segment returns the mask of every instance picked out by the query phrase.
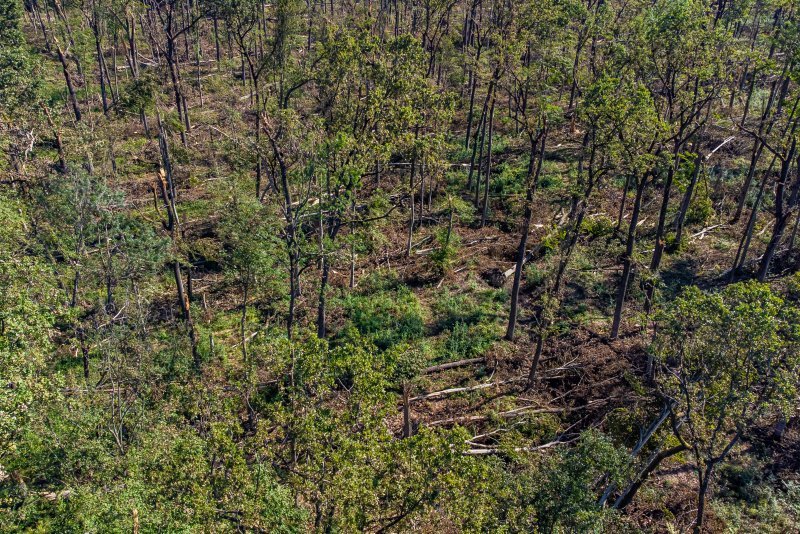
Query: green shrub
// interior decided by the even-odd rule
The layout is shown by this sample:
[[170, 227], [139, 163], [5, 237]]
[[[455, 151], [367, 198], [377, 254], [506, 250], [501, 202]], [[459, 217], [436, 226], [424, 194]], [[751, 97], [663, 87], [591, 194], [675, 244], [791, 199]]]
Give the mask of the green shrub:
[[581, 225], [581, 231], [590, 236], [591, 239], [595, 239], [609, 236], [613, 234], [615, 229], [615, 223], [608, 217], [603, 215], [599, 215], [594, 217], [585, 218]]
[[347, 297], [344, 302], [345, 310], [353, 325], [364, 335], [371, 339], [377, 347], [384, 350], [397, 343], [420, 338], [424, 332], [424, 325], [422, 308], [416, 296], [410, 289], [404, 287], [391, 291], [383, 291], [351, 296]]
[[433, 267], [438, 274], [444, 274], [450, 270], [458, 254], [460, 239], [458, 235], [454, 232], [448, 232], [448, 228], [442, 228], [437, 230], [435, 237], [438, 247], [431, 253], [430, 257]]
[[565, 236], [565, 229], [557, 227], [550, 230], [546, 236], [542, 240], [541, 244], [545, 252], [545, 256], [549, 255], [558, 250], [561, 243]]
[[443, 295], [433, 303], [433, 313], [437, 319], [435, 327], [437, 331], [452, 330], [458, 322], [470, 325], [484, 322], [489, 318], [495, 318], [502, 315], [508, 295], [504, 289], [482, 290], [476, 294], [468, 293], [461, 293], [455, 294], [445, 291]]
[[499, 338], [497, 331], [490, 325], [483, 323], [476, 324], [471, 326], [463, 322], [458, 321], [453, 327], [444, 343], [444, 356], [446, 361], [453, 361], [457, 360], [477, 357], [485, 353], [488, 348]]
[[712, 201], [706, 193], [700, 193], [699, 191], [694, 195], [686, 214], [686, 224], [703, 224], [711, 218], [715, 214]]
[[532, 263], [525, 266], [525, 279], [529, 289], [534, 289], [539, 287], [546, 281], [548, 273], [547, 270], [540, 267]]

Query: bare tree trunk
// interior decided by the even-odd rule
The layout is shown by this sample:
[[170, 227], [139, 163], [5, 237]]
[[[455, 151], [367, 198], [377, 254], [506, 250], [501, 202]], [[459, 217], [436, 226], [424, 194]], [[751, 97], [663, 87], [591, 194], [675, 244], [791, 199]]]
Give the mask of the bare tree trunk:
[[247, 344], [246, 331], [247, 307], [249, 292], [250, 271], [248, 270], [245, 275], [246, 278], [244, 284], [242, 302], [242, 309], [240, 319], [240, 339], [243, 361], [246, 366], [248, 359]]
[[615, 229], [615, 233], [620, 232], [622, 227], [622, 223], [624, 215], [626, 202], [630, 184], [631, 178], [630, 176], [626, 176], [624, 185], [623, 192], [618, 213], [618, 217], [617, 222]]
[[408, 382], [404, 382], [402, 391], [403, 397], [403, 437], [406, 438], [411, 437], [412, 433], [412, 429], [410, 409], [410, 401], [409, 396], [410, 390], [410, 386]]
[[492, 145], [493, 135], [494, 113], [496, 100], [493, 94], [489, 115], [489, 126], [487, 150], [487, 159], [485, 181], [483, 199], [483, 207], [481, 221], [481, 227], [485, 226], [488, 214], [489, 206], [489, 191], [491, 179], [492, 163]]
[[[772, 109], [776, 97], [780, 79], [776, 79], [773, 83], [770, 92], [769, 98], [760, 119], [759, 124], [758, 135], [754, 142], [753, 152], [747, 176], [740, 192], [737, 204], [737, 209], [731, 222], [736, 222], [741, 216], [744, 206], [755, 172], [757, 164], [763, 151], [764, 145], [761, 135], [765, 132], [769, 134], [775, 121], [769, 122]], [[782, 102], [779, 102], [778, 107], [779, 112], [782, 106]]]
[[300, 251], [297, 237], [298, 225], [293, 208], [292, 196], [289, 183], [288, 170], [284, 157], [275, 140], [271, 136], [270, 141], [279, 169], [281, 190], [283, 194], [284, 212], [286, 224], [283, 237], [285, 241], [289, 260], [289, 279], [290, 283], [289, 304], [287, 319], [287, 337], [292, 340], [297, 297], [299, 296], [300, 258]]
[[680, 206], [675, 225], [675, 249], [679, 248], [681, 243], [684, 224], [686, 215], [691, 204], [692, 197], [699, 178], [703, 162], [702, 154], [698, 152], [695, 163], [691, 180], [684, 195], [682, 202]]
[[79, 106], [71, 75], [70, 75], [64, 52], [58, 42], [55, 43], [60, 63], [61, 63], [63, 73], [68, 91], [70, 102], [72, 106], [76, 121], [81, 121], [82, 115]]
[[464, 145], [468, 150], [470, 146], [470, 139], [472, 127], [474, 108], [475, 95], [477, 86], [477, 75], [472, 71], [470, 71], [470, 90], [469, 107], [468, 109], [465, 141]]
[[480, 191], [482, 183], [483, 163], [486, 132], [488, 121], [488, 109], [487, 113], [483, 120], [482, 125], [478, 149], [478, 156], [476, 164], [477, 166], [477, 171], [474, 194], [474, 204], [477, 210], [479, 206]]
[[479, 122], [475, 131], [472, 147], [467, 183], [466, 185], [467, 191], [471, 191], [473, 183], [473, 175], [474, 175], [478, 145], [478, 139], [485, 123], [486, 117], [482, 114], [479, 120]]
[[[683, 143], [678, 139], [675, 143], [672, 155], [673, 161], [668, 170], [667, 177], [665, 181], [664, 186], [655, 237], [654, 250], [651, 258], [650, 269], [651, 273], [657, 272], [662, 258], [665, 245], [665, 234], [666, 219], [669, 203], [672, 184], [680, 162], [680, 151]], [[652, 287], [648, 287], [648, 294], [647, 301], [649, 310], [649, 302], [653, 291]]]
[[[407, 256], [410, 256], [413, 242], [413, 234], [415, 222], [415, 182], [417, 162], [417, 154], [416, 145], [414, 146], [409, 181], [410, 203], [410, 212], [406, 253]], [[415, 140], [418, 138], [419, 126], [415, 127]]]
[[634, 480], [620, 495], [615, 502], [613, 508], [621, 510], [628, 506], [649, 475], [660, 465], [663, 460], [686, 450], [686, 446], [681, 444], [677, 446], [661, 451], [652, 456], [646, 466], [639, 472]]
[[631, 220], [629, 227], [625, 255], [623, 261], [623, 271], [618, 290], [610, 337], [615, 340], [618, 336], [627, 289], [630, 282], [638, 221], [640, 213], [642, 198], [648, 176], [644, 175], [640, 181], [636, 179], [637, 185], [636, 193]]
[[192, 319], [189, 301], [185, 291], [182, 277], [180, 264], [178, 260], [173, 261], [173, 272], [176, 284], [178, 300], [190, 341], [193, 360], [195, 369], [199, 369], [201, 363], [199, 357], [196, 334]]
[[[745, 230], [743, 234], [732, 266], [730, 280], [733, 281], [741, 268], [744, 264], [747, 256], [760, 205], [772, 165], [770, 163], [770, 168], [763, 177], [752, 209]], [[775, 157], [772, 161], [774, 165]]]
[[532, 217], [532, 202], [542, 165], [546, 140], [546, 132], [542, 134], [541, 147], [537, 160], [537, 147], [539, 139], [532, 140], [531, 153], [528, 169], [528, 181], [523, 222], [517, 253], [513, 284], [511, 294], [511, 306], [505, 339], [513, 342], [517, 318], [520, 287]]
[[96, 8], [93, 6], [92, 10], [91, 25], [92, 32], [94, 37], [98, 68], [98, 73], [100, 85], [102, 106], [104, 115], [107, 117], [109, 108], [107, 98], [106, 90], [104, 62], [100, 36], [100, 28]]
[[798, 176], [786, 202], [784, 198], [787, 186], [788, 178], [796, 147], [796, 139], [793, 139], [788, 156], [784, 162], [779, 182], [776, 189], [775, 208], [775, 221], [771, 238], [762, 259], [757, 276], [760, 282], [764, 282], [769, 271], [770, 265], [784, 232], [795, 209], [800, 191], [800, 164], [797, 170]]
[[326, 328], [326, 291], [328, 283], [330, 266], [328, 261], [323, 257], [322, 262], [321, 277], [318, 304], [317, 329], [317, 336], [321, 339], [325, 338], [327, 333]]
[[707, 494], [713, 470], [714, 464], [712, 464], [703, 469], [699, 469], [698, 474], [699, 488], [698, 495], [696, 519], [693, 529], [693, 534], [701, 534], [703, 530], [705, 507]]

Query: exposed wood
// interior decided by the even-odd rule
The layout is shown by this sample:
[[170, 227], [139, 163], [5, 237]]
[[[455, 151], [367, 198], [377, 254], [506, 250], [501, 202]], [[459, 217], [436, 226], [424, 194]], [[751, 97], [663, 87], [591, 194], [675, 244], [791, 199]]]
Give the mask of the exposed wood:
[[485, 362], [487, 360], [483, 357], [474, 358], [461, 360], [433, 366], [426, 368], [422, 371], [423, 374], [427, 374], [439, 372], [445, 370], [481, 363]]

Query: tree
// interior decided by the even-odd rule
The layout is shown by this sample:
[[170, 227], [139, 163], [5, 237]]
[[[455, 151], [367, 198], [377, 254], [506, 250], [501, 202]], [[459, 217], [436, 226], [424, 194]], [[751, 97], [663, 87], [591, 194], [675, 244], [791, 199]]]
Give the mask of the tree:
[[670, 403], [673, 434], [692, 456], [698, 477], [698, 507], [694, 531], [702, 532], [707, 493], [716, 468], [725, 461], [743, 436], [761, 419], [792, 402], [797, 394], [797, 373], [800, 368], [800, 310], [775, 294], [765, 285], [755, 282], [733, 284], [718, 293], [705, 293], [696, 288], [688, 288], [663, 314], [653, 348], [660, 365], [657, 383], [661, 395]]
[[590, 531], [601, 528], [613, 517], [614, 512], [600, 506], [592, 487], [601, 477], [616, 482], [624, 478], [628, 470], [626, 454], [599, 432], [587, 431], [579, 436], [574, 447], [563, 447], [540, 459], [537, 467], [530, 466], [534, 459], [518, 459], [522, 465], [528, 464], [530, 468], [511, 481], [513, 502], [507, 504], [512, 524], [520, 531], [548, 533], [566, 531]]
[[[519, 12], [511, 15], [509, 20], [516, 23], [509, 31], [509, 37], [502, 43], [506, 48], [504, 62], [507, 66], [507, 90], [513, 103], [514, 112], [513, 117], [525, 135], [528, 146], [528, 165], [525, 180], [525, 196], [519, 244], [517, 248], [509, 317], [505, 338], [510, 341], [514, 339], [518, 313], [520, 288], [523, 268], [527, 258], [527, 245], [533, 214], [533, 202], [545, 156], [548, 128], [555, 128], [561, 120], [561, 110], [555, 103], [557, 82], [565, 76], [564, 67], [558, 59], [560, 51], [550, 46], [549, 37], [554, 30], [565, 36], [571, 5], [547, 2], [522, 3], [518, 6]], [[488, 202], [488, 196], [484, 206], [484, 218]]]
[[625, 241], [625, 250], [622, 258], [623, 268], [618, 287], [610, 335], [612, 339], [618, 336], [626, 297], [631, 278], [635, 260], [634, 255], [639, 221], [645, 189], [653, 176], [655, 160], [652, 150], [658, 140], [663, 127], [654, 105], [650, 92], [641, 84], [626, 78], [621, 78], [618, 83], [618, 88], [610, 104], [615, 123], [616, 136], [619, 142], [608, 147], [619, 160], [619, 170], [626, 179], [622, 202], [623, 207], [629, 181], [634, 187], [635, 193], [631, 216]]
[[240, 346], [244, 363], [249, 364], [247, 347], [249, 335], [247, 331], [249, 302], [254, 296], [261, 299], [273, 297], [278, 293], [275, 280], [275, 258], [270, 252], [281, 245], [276, 238], [278, 232], [268, 208], [250, 196], [243, 198], [234, 191], [232, 200], [220, 225], [220, 232], [227, 251], [225, 261], [232, 278], [241, 291]]
[[[666, 221], [674, 179], [687, 144], [706, 126], [714, 99], [718, 98], [725, 79], [721, 58], [725, 57], [727, 40], [722, 28], [715, 28], [703, 14], [706, 8], [703, 2], [693, 0], [659, 1], [644, 12], [642, 35], [644, 42], [635, 44], [631, 49], [637, 73], [649, 90], [657, 113], [664, 121], [663, 137], [655, 142], [655, 152], [668, 151], [661, 203], [654, 239], [655, 243], [649, 267], [651, 277], [658, 273], [666, 243]], [[649, 280], [646, 288], [648, 309], [653, 297], [655, 284]]]

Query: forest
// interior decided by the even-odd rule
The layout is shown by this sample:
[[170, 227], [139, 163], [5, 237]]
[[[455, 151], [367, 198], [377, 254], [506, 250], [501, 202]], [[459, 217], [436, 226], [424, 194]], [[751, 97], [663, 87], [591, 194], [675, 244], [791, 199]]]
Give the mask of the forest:
[[800, 532], [800, 4], [795, 0], [0, 0], [0, 532], [194, 532], [335, 533]]

